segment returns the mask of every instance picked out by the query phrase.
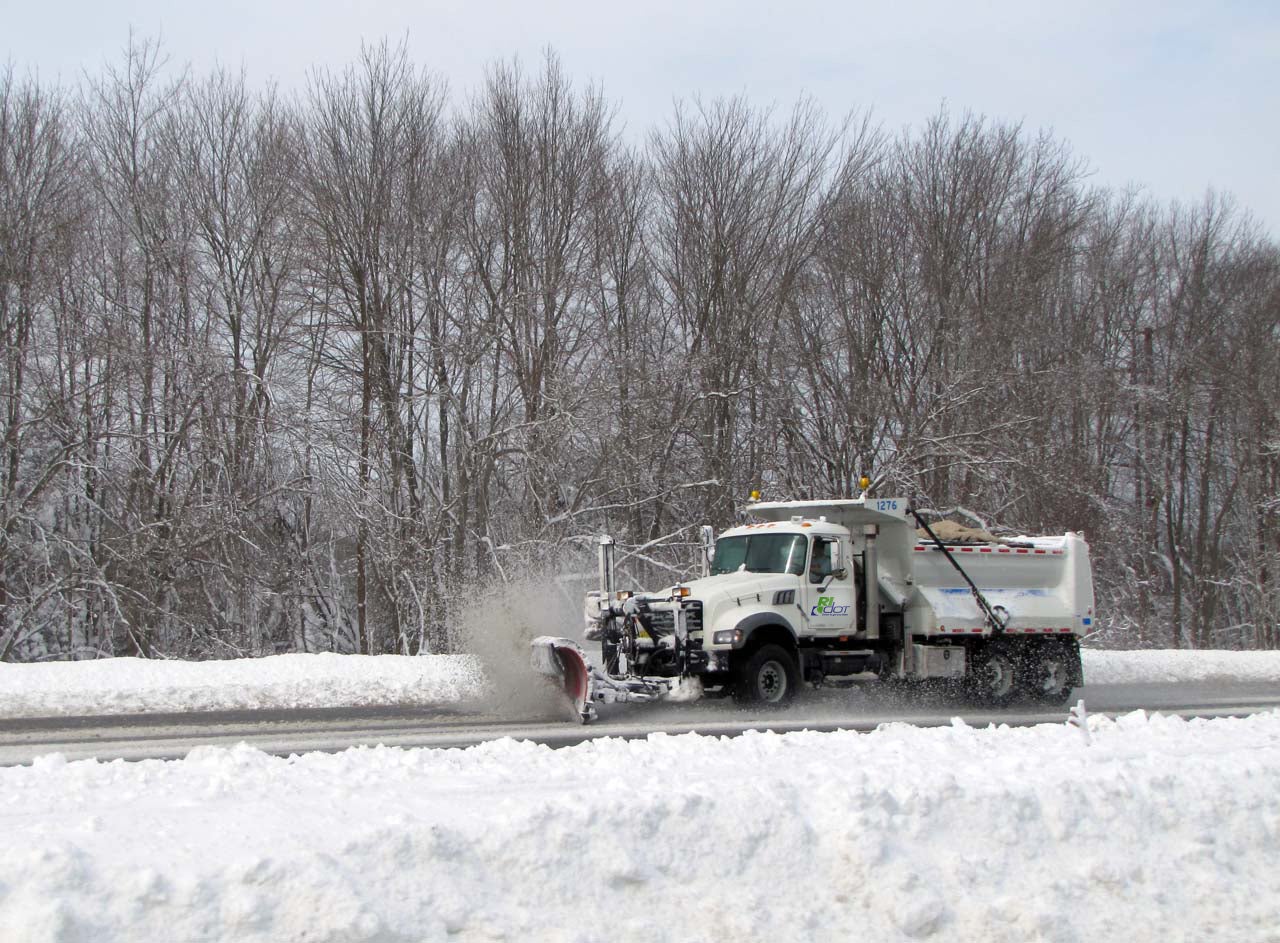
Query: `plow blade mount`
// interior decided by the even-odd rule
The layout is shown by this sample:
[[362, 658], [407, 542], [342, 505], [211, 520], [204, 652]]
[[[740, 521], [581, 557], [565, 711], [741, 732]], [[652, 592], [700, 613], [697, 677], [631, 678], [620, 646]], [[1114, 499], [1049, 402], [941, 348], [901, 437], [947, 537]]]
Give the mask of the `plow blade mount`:
[[592, 702], [592, 670], [582, 649], [571, 639], [542, 636], [532, 640], [531, 660], [535, 670], [557, 681], [569, 701], [578, 720], [584, 724], [596, 717], [596, 710]]

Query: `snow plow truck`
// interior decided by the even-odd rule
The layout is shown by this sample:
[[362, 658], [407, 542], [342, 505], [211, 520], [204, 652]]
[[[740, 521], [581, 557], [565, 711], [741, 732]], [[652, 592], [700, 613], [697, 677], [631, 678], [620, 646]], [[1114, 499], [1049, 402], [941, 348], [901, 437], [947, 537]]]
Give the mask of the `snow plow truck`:
[[533, 667], [559, 682], [583, 723], [595, 718], [597, 703], [655, 700], [698, 689], [765, 706], [784, 706], [803, 684], [847, 684], [870, 681], [941, 686], [996, 707], [1018, 700], [1060, 705], [1083, 680], [1078, 641], [1094, 623], [1094, 600], [1088, 545], [1081, 534], [996, 538], [980, 530], [949, 534], [930, 525], [904, 498], [871, 498], [865, 494], [854, 500], [751, 502], [742, 510], [754, 521], [716, 535], [702, 527], [701, 577], [649, 593], [616, 587], [613, 539], [599, 539], [599, 588], [587, 594], [585, 639], [601, 645], [594, 661], [575, 640], [542, 636], [533, 641]]

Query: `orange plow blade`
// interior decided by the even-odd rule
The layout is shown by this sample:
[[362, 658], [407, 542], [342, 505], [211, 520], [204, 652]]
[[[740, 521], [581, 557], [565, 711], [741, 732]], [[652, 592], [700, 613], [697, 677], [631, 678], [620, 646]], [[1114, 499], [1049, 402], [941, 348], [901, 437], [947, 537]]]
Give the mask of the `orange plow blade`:
[[574, 714], [584, 724], [595, 718], [596, 711], [592, 701], [592, 672], [584, 652], [573, 640], [543, 636], [532, 640], [532, 665], [536, 671], [558, 681], [564, 694], [568, 698]]

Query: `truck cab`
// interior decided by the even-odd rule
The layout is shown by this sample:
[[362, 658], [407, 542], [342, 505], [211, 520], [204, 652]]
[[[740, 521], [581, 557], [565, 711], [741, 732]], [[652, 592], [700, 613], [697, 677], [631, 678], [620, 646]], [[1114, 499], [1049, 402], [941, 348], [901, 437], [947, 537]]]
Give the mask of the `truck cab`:
[[[824, 521], [810, 521], [797, 517], [789, 522], [751, 525], [723, 533], [716, 542], [708, 579], [739, 574], [757, 574], [749, 579], [759, 583], [763, 573], [777, 575], [781, 614], [793, 625], [797, 636], [818, 635], [847, 635], [855, 630], [856, 591], [851, 566], [851, 538], [847, 528]], [[720, 596], [730, 595], [728, 581], [723, 581]], [[706, 583], [707, 591], [715, 592], [713, 585]], [[718, 620], [712, 615], [711, 624], [716, 625]], [[716, 648], [714, 637], [710, 647]]]

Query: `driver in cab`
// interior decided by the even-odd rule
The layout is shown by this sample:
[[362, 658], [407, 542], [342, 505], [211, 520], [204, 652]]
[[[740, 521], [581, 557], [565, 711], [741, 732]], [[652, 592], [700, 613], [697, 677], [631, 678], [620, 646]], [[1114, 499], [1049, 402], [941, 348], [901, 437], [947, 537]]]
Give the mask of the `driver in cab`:
[[831, 549], [831, 543], [824, 541], [815, 541], [809, 569], [809, 581], [814, 584], [820, 584], [832, 574]]

